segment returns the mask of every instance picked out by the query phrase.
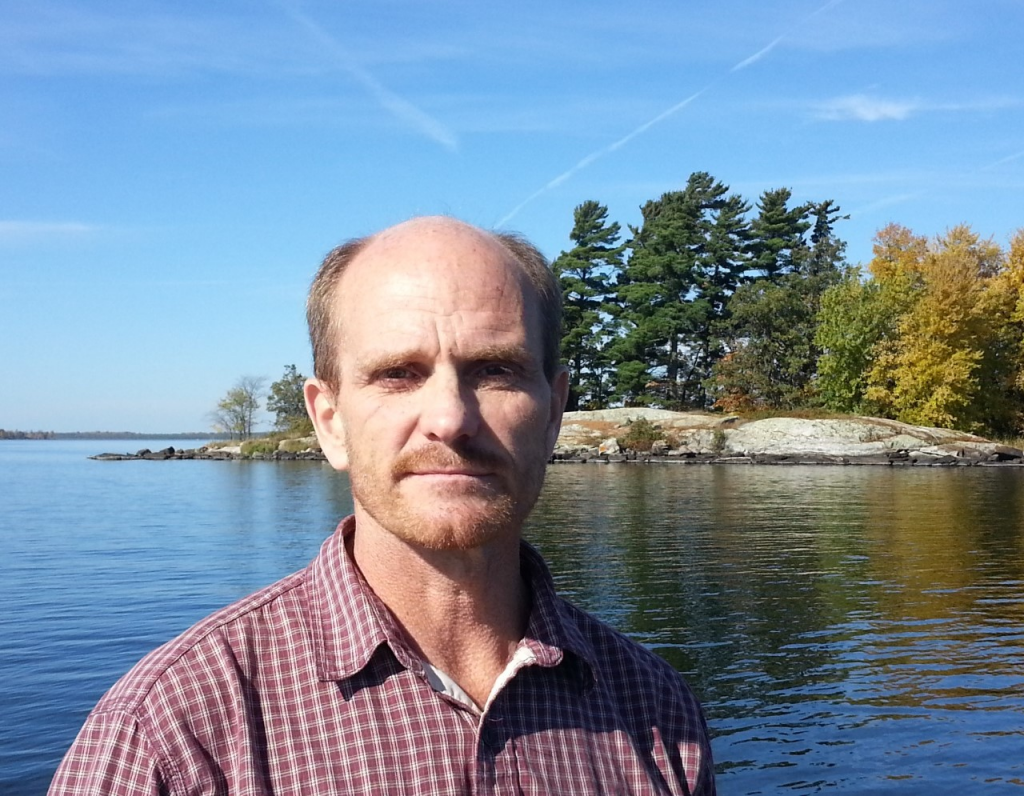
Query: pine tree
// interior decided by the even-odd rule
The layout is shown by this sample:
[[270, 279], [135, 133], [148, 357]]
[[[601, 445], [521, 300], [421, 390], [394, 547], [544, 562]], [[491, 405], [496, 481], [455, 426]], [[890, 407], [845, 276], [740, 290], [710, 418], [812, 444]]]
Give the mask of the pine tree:
[[607, 222], [607, 207], [589, 199], [574, 209], [574, 224], [570, 237], [575, 246], [555, 259], [552, 266], [561, 286], [563, 298], [563, 320], [562, 355], [570, 370], [570, 394], [567, 409], [572, 411], [584, 406], [599, 408], [606, 405], [609, 388], [607, 381], [608, 361], [603, 347], [609, 334], [608, 301], [613, 291], [614, 275], [621, 266], [624, 245], [618, 243], [620, 224]]
[[704, 383], [712, 364], [721, 354], [717, 328], [726, 311], [726, 300], [740, 281], [746, 266], [747, 206], [738, 195], [728, 196], [728, 187], [701, 171], [691, 175], [684, 190], [667, 193], [641, 207], [643, 222], [639, 228], [631, 226], [630, 255], [619, 280], [618, 297], [622, 335], [611, 348], [617, 367], [616, 394], [628, 403], [657, 403], [669, 407], [704, 406], [706, 402]]
[[[842, 277], [844, 243], [836, 237], [832, 226], [839, 217], [839, 208], [831, 201], [789, 208], [790, 191], [784, 188], [765, 192], [759, 202], [759, 215], [752, 226], [754, 262], [762, 276], [738, 288], [730, 301], [729, 340], [730, 354], [716, 365], [709, 384], [716, 396], [716, 405], [730, 411], [758, 408], [794, 408], [812, 403], [815, 373], [819, 351], [815, 340], [822, 294]], [[804, 237], [812, 225], [807, 216], [815, 217], [810, 245]]]

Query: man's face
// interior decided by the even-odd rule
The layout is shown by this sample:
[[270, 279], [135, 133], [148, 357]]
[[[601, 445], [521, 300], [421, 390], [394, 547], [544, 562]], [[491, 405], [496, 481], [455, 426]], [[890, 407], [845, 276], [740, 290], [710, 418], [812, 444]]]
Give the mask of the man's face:
[[537, 299], [514, 263], [495, 241], [476, 230], [453, 221], [422, 219], [394, 228], [375, 239], [349, 266], [340, 283], [335, 309], [340, 323], [339, 359], [341, 382], [335, 405], [343, 439], [343, 453], [331, 458], [336, 467], [349, 469], [358, 522], [371, 520], [400, 539], [432, 549], [470, 549], [502, 535], [517, 534], [542, 487], [544, 469], [558, 430], [567, 387], [564, 372], [551, 385], [543, 373]]

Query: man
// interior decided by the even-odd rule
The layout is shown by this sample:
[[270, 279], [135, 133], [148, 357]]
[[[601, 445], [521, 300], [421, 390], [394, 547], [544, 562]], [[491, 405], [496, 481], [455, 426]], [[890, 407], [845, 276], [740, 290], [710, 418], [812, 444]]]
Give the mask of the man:
[[317, 377], [306, 384], [306, 405], [330, 465], [349, 474], [355, 508], [307, 569], [214, 615], [146, 658], [99, 702], [56, 775], [50, 793], [291, 794], [381, 793], [714, 794], [708, 735], [696, 700], [670, 665], [554, 596], [550, 576], [537, 552], [520, 540], [520, 530], [540, 491], [567, 395], [567, 372], [557, 364], [560, 306], [558, 285], [539, 252], [520, 238], [488, 233], [448, 218], [421, 218], [342, 246], [326, 257], [311, 291], [308, 311]]

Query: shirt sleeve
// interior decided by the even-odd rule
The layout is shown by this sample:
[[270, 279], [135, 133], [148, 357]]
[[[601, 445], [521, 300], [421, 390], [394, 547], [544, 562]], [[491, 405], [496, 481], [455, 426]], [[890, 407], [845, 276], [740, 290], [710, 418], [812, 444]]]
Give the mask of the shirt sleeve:
[[118, 710], [92, 713], [58, 768], [47, 796], [164, 796], [171, 792], [161, 771], [157, 757], [138, 720]]

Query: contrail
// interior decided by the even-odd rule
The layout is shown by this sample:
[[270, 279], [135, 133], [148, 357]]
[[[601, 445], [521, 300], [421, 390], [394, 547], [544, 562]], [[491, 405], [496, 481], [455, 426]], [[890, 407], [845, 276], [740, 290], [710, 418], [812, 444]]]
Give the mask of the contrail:
[[599, 159], [615, 151], [646, 131], [652, 126], [674, 114], [688, 105], [709, 89], [709, 85], [646, 122], [615, 142], [586, 156], [573, 167], [551, 180], [524, 200], [497, 222], [496, 227], [500, 228], [513, 218], [525, 207], [537, 198], [561, 184]]
[[[765, 57], [783, 41], [791, 32], [778, 37], [757, 52], [735, 64], [725, 75], [715, 80], [691, 96], [662, 112], [613, 143], [586, 156], [574, 166], [551, 180], [521, 202], [497, 222], [496, 227], [500, 228], [513, 219], [521, 210], [541, 196], [563, 183], [596, 161], [620, 148], [655, 125], [678, 112], [709, 90], [728, 75], [740, 71]], [[815, 17], [827, 11], [845, 0], [831, 0], [802, 19], [792, 29], [798, 29]]]
[[1024, 151], [1021, 151], [998, 160], [981, 167], [979, 170], [986, 171], [996, 168], [1024, 157]]
[[289, 3], [280, 3], [283, 10], [296, 22], [306, 29], [327, 51], [333, 55], [342, 68], [366, 90], [380, 106], [399, 119], [451, 151], [458, 150], [458, 141], [455, 135], [439, 121], [383, 85], [367, 71], [354, 62], [343, 46], [332, 36], [310, 18]]
[[736, 64], [730, 69], [730, 73], [737, 72], [758, 61], [771, 52], [778, 44], [786, 38], [785, 34], [778, 37], [761, 50]]

